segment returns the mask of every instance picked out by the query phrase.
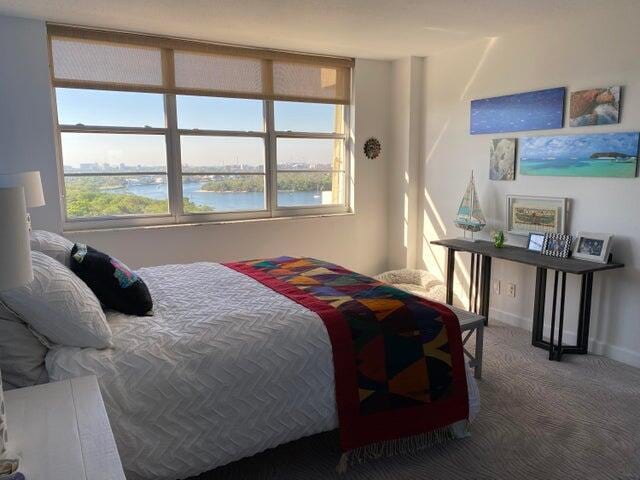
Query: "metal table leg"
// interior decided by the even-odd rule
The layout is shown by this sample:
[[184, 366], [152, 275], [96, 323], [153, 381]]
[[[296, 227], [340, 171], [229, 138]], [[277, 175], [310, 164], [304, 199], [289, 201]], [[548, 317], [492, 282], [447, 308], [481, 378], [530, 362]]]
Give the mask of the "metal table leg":
[[592, 297], [593, 273], [589, 273], [582, 275], [579, 317], [577, 336], [577, 353], [584, 354], [588, 353], [589, 332]]
[[452, 306], [453, 302], [453, 282], [454, 278], [455, 256], [455, 250], [448, 248], [447, 251], [447, 257], [446, 280], [446, 303]]
[[532, 331], [532, 345], [538, 347], [545, 347], [547, 343], [543, 341], [544, 316], [545, 310], [546, 285], [547, 275], [547, 269], [538, 266], [536, 273], [536, 278], [534, 302], [534, 307]]
[[485, 317], [485, 325], [488, 325], [488, 318], [490, 299], [491, 283], [491, 257], [474, 253], [471, 254], [469, 293], [468, 291], [469, 305], [469, 310]]
[[480, 314], [485, 317], [484, 324], [488, 325], [491, 285], [491, 270], [492, 258], [489, 256], [482, 256], [482, 273], [480, 291], [481, 291]]
[[[538, 267], [537, 271], [532, 332], [532, 345], [549, 351], [549, 359], [561, 361], [563, 354], [586, 354], [588, 350], [588, 343], [593, 277], [593, 273], [587, 273], [582, 276], [582, 280], [579, 310], [577, 340], [577, 345], [563, 346], [563, 331], [566, 290], [566, 272], [555, 271], [554, 280], [552, 313], [550, 338], [548, 342], [543, 339], [546, 288], [546, 269]], [[558, 281], [560, 273], [562, 274], [560, 288], [560, 298], [558, 299]], [[558, 335], [556, 340], [555, 334], [556, 318], [558, 319]], [[561, 304], [558, 315], [558, 300]]]
[[564, 310], [565, 303], [566, 281], [566, 272], [562, 272], [561, 277], [561, 284], [560, 307], [559, 319], [558, 332], [558, 339], [554, 357], [555, 357], [555, 360], [560, 361], [562, 356], [563, 351], [562, 340], [563, 332]]
[[470, 273], [469, 285], [468, 300], [469, 310], [475, 313], [474, 290], [477, 291], [476, 270], [476, 262], [477, 254], [471, 252]]
[[554, 345], [555, 325], [556, 321], [557, 299], [557, 292], [559, 272], [555, 270], [554, 275], [553, 300], [552, 305], [552, 315], [550, 332], [549, 349], [549, 360], [554, 360]]

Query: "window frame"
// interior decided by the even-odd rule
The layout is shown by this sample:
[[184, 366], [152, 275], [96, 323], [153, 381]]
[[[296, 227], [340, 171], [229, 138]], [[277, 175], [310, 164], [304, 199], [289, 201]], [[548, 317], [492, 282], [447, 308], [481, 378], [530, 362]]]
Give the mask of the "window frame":
[[[60, 124], [58, 115], [56, 87], [51, 86], [55, 132], [56, 154], [61, 207], [64, 231], [196, 224], [289, 217], [299, 217], [351, 213], [351, 180], [352, 144], [350, 119], [351, 115], [351, 105], [335, 105], [342, 108], [343, 133], [275, 131], [274, 102], [279, 100], [263, 99], [263, 131], [214, 130], [204, 129], [178, 129], [177, 93], [163, 93], [165, 127], [134, 127]], [[118, 176], [113, 173], [65, 174], [62, 146], [62, 133], [71, 133], [126, 134], [163, 135], [165, 139], [167, 164], [165, 172], [144, 172], [150, 174], [166, 175], [168, 212], [164, 214], [143, 214], [91, 217], [69, 217], [67, 211], [65, 177], [100, 176]], [[263, 174], [265, 178], [265, 209], [222, 212], [184, 212], [183, 197], [183, 177], [181, 155], [181, 137], [196, 136], [263, 138], [265, 146], [265, 169]], [[329, 139], [339, 139], [343, 141], [344, 182], [343, 203], [326, 205], [277, 206], [277, 142], [278, 138]], [[216, 175], [235, 175], [232, 173], [211, 172]], [[149, 93], [142, 90], [124, 89], [120, 91], [137, 91], [141, 93]], [[68, 86], [57, 88], [92, 89]], [[214, 95], [194, 95], [200, 97], [217, 97]], [[131, 171], [120, 175], [132, 175]], [[313, 170], [319, 173], [326, 170]]]

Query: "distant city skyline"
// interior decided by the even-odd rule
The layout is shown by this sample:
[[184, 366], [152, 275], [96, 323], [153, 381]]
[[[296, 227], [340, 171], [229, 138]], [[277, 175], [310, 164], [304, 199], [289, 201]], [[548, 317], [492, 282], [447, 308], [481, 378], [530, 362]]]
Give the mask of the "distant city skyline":
[[[64, 172], [76, 174], [83, 173], [122, 173], [143, 174], [151, 172], [166, 172], [166, 168], [162, 166], [115, 164], [94, 162], [92, 163], [81, 163], [78, 165], [64, 165]], [[247, 171], [264, 172], [263, 165], [231, 164], [222, 166], [220, 165], [213, 165], [207, 166], [183, 164], [182, 169], [184, 174], [196, 174], [200, 172], [240, 172]], [[279, 164], [279, 169], [284, 170], [331, 170], [332, 166], [330, 163], [320, 164], [311, 164], [297, 162], [289, 163]]]
[[[66, 89], [56, 89], [59, 124], [71, 124], [164, 128], [165, 124], [163, 95], [157, 94]], [[137, 134], [76, 133], [62, 132], [63, 159], [65, 166], [76, 167], [93, 164], [126, 165], [144, 167], [166, 168], [166, 143], [164, 135]], [[247, 131], [263, 131], [262, 101], [204, 97], [177, 96], [179, 128], [221, 129]], [[181, 135], [182, 165], [203, 166], [226, 166], [230, 165], [263, 166], [265, 162], [265, 146], [262, 138], [244, 137]], [[335, 106], [289, 102], [275, 102], [276, 128], [286, 130], [325, 132], [334, 131]], [[323, 139], [278, 139], [278, 164], [305, 164], [310, 166], [332, 164], [334, 141]]]

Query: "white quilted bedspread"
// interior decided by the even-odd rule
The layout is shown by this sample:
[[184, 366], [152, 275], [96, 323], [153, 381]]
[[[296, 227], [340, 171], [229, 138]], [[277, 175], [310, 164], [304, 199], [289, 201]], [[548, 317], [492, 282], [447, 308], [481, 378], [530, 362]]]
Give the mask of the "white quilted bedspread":
[[[145, 268], [138, 271], [149, 287], [154, 301], [154, 316], [136, 317], [113, 313], [107, 316], [113, 333], [114, 348], [104, 350], [57, 347], [48, 352], [46, 363], [51, 381], [92, 374], [97, 375], [128, 480], [143, 479], [172, 480], [197, 474], [275, 446], [309, 435], [334, 429], [338, 426], [334, 392], [331, 348], [325, 326], [316, 314], [244, 275], [213, 262]], [[468, 372], [471, 416], [475, 416], [479, 406], [477, 386]]]

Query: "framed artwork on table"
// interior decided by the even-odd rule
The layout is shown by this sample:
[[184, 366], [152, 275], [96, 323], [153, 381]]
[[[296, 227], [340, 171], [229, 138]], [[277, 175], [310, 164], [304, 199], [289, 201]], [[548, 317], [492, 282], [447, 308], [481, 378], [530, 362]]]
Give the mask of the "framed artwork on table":
[[572, 239], [572, 235], [549, 233], [545, 235], [543, 247], [541, 254], [561, 258], [568, 258], [571, 249]]
[[545, 234], [541, 233], [529, 233], [527, 245], [527, 250], [536, 252], [541, 253], [544, 245]]
[[602, 263], [608, 263], [612, 243], [613, 235], [604, 233], [579, 232], [577, 236], [572, 255], [575, 258]]
[[566, 229], [568, 210], [569, 204], [568, 199], [557, 197], [546, 197], [511, 195], [507, 195], [507, 203], [506, 208], [507, 216], [506, 227], [507, 233], [515, 235], [529, 235], [529, 233], [565, 233]]

